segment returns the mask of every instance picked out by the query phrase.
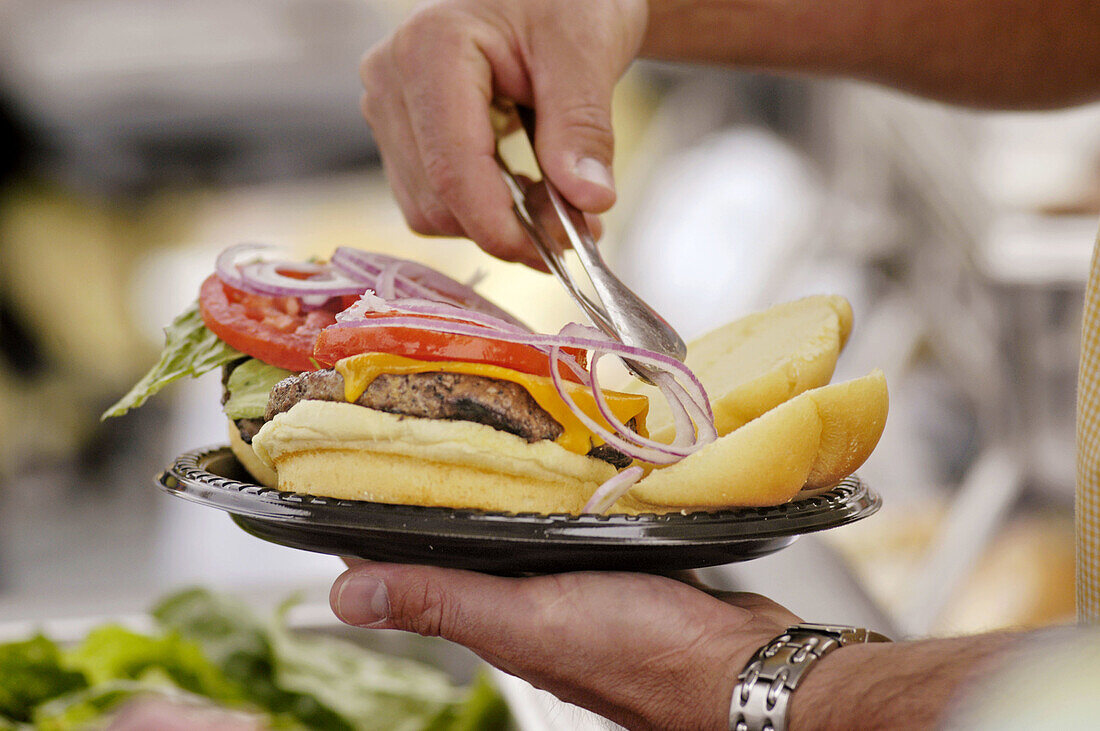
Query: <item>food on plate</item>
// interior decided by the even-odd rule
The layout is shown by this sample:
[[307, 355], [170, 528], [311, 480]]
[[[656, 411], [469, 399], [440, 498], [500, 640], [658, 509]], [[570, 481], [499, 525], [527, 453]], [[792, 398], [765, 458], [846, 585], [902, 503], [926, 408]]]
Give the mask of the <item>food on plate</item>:
[[[289, 491], [349, 499], [536, 513], [661, 512], [783, 503], [805, 489], [831, 485], [856, 469], [876, 445], [885, 421], [887, 390], [880, 372], [845, 384], [826, 386], [851, 327], [851, 310], [842, 297], [818, 296], [780, 305], [729, 324], [690, 344], [687, 366], [663, 355], [620, 344], [592, 328], [570, 323], [557, 334], [537, 334], [472, 289], [418, 263], [341, 247], [325, 263], [267, 260], [265, 247], [237, 246], [222, 252], [194, 307], [169, 326], [162, 361], [106, 415], [120, 415], [174, 379], [222, 367], [232, 449], [259, 482]], [[596, 366], [607, 354], [641, 361], [659, 372], [657, 386], [610, 390], [601, 385]]]
[[258, 617], [247, 603], [194, 588], [168, 596], [151, 610], [152, 630], [109, 623], [94, 627], [86, 636], [63, 643], [40, 634], [0, 644], [0, 729], [236, 729], [417, 730], [501, 729], [509, 727], [505, 702], [483, 674], [466, 689], [457, 686], [440, 670], [412, 660], [380, 654], [353, 643], [318, 633], [296, 633], [285, 627], [286, 604], [274, 618]]
[[[761, 506], [783, 503], [801, 491], [829, 487], [856, 470], [869, 457], [884, 429], [888, 408], [888, 390], [881, 370], [845, 383], [828, 385], [840, 353], [852, 328], [852, 313], [847, 301], [838, 296], [814, 296], [775, 306], [727, 324], [690, 343], [686, 362], [710, 393], [718, 439], [688, 459], [652, 472], [629, 492], [643, 510], [647, 506], [675, 505], [694, 510], [734, 505]], [[661, 402], [652, 398], [649, 419], [650, 430], [657, 439], [667, 439], [674, 431]], [[639, 383], [634, 389], [646, 393], [653, 391]]]
[[[691, 343], [685, 363], [703, 382], [711, 398], [716, 430], [724, 436], [807, 389], [826, 385], [832, 377], [838, 358], [852, 328], [852, 312], [847, 300], [838, 296], [815, 296], [777, 305], [765, 311], [751, 314], [716, 329]], [[651, 398], [649, 421], [651, 433], [658, 439], [668, 440], [675, 431], [663, 399]], [[655, 395], [639, 382], [634, 388], [650, 395]]]
[[786, 502], [800, 491], [830, 486], [857, 469], [871, 453], [883, 429], [887, 410], [886, 380], [880, 370], [861, 378], [805, 391], [711, 443], [686, 460], [652, 472], [633, 487], [630, 495], [643, 506], [675, 505], [692, 509], [717, 508], [730, 505], [763, 506]]

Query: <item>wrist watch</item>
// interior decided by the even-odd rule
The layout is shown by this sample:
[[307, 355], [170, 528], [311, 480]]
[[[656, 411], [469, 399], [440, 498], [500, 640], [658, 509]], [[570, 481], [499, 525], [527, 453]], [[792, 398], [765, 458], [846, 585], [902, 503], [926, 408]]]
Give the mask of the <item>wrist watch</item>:
[[874, 642], [890, 642], [889, 638], [876, 632], [855, 627], [804, 623], [792, 626], [757, 651], [739, 675], [730, 704], [729, 731], [787, 731], [787, 719], [791, 695], [803, 677], [820, 657], [839, 647], [852, 644]]

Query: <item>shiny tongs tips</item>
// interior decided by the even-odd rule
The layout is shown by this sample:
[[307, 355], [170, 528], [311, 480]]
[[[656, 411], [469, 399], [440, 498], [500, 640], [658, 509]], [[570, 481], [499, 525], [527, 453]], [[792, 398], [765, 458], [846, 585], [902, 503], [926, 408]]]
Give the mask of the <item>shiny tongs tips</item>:
[[[686, 355], [686, 344], [669, 324], [610, 271], [599, 250], [581, 211], [564, 199], [543, 173], [541, 183], [527, 184], [513, 172], [499, 153], [499, 134], [496, 159], [513, 199], [515, 212], [545, 263], [597, 328], [624, 344], [657, 352], [682, 361]], [[512, 125], [507, 115], [517, 116], [534, 151], [534, 112], [528, 107], [505, 108], [494, 104], [495, 124], [499, 133]], [[575, 251], [596, 295], [595, 300], [583, 291], [566, 264], [564, 250], [567, 245]], [[624, 362], [634, 375], [651, 384], [655, 384], [655, 371], [647, 365], [625, 358]]]

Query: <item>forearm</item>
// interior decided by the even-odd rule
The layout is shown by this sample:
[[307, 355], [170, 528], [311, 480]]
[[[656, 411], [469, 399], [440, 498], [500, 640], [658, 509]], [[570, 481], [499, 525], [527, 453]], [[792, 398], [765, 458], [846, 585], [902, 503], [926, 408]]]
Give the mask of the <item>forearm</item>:
[[1100, 99], [1100, 4], [1087, 0], [1049, 0], [1033, 3], [1016, 0], [649, 0], [649, 22], [641, 54], [650, 58], [724, 64], [783, 72], [846, 76], [878, 82], [937, 99], [977, 106], [1028, 108], [1066, 105]]
[[951, 701], [970, 688], [974, 681], [996, 666], [1022, 638], [1019, 634], [989, 634], [971, 637], [849, 646], [825, 656], [808, 674], [792, 697], [790, 728], [794, 731], [840, 728], [924, 729], [937, 727]]

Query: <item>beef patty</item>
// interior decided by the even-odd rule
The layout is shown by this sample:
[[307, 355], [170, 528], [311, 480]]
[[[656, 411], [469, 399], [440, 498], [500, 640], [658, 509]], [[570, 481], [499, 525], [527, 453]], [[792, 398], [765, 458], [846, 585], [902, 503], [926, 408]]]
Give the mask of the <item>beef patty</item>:
[[[477, 375], [446, 372], [430, 372], [410, 374], [381, 374], [375, 378], [355, 403], [375, 410], [424, 418], [472, 421], [520, 436], [530, 442], [546, 439], [555, 440], [563, 433], [563, 427], [538, 405], [526, 389], [516, 383]], [[262, 424], [303, 400], [346, 402], [343, 376], [334, 370], [326, 369], [286, 378], [272, 389], [264, 419], [242, 419], [237, 422], [244, 440], [249, 443]], [[630, 464], [632, 459], [604, 443], [593, 447], [587, 454], [622, 468]]]
[[[530, 442], [546, 439], [555, 440], [564, 430], [551, 416], [540, 407], [523, 387], [515, 383], [476, 375], [445, 372], [430, 372], [409, 374], [379, 374], [354, 403], [376, 410], [425, 418], [473, 421], [518, 435]], [[345, 402], [344, 377], [333, 369], [303, 373], [281, 381], [272, 390], [265, 415], [266, 421], [287, 410], [303, 399]]]

